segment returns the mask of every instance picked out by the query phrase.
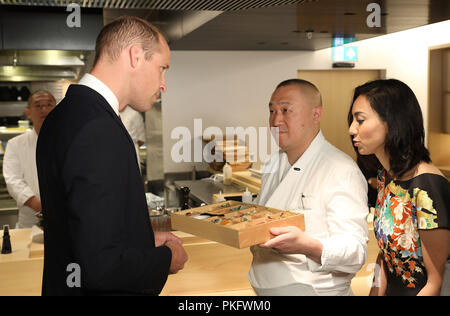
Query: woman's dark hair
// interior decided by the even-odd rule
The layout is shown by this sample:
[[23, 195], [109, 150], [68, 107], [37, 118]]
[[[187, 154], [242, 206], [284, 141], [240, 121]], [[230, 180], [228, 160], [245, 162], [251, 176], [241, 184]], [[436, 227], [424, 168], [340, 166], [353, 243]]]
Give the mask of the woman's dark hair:
[[[348, 116], [348, 124], [351, 125], [353, 120], [352, 110], [355, 100], [362, 95], [366, 97], [372, 108], [387, 125], [387, 134], [385, 144], [385, 149], [389, 156], [390, 170], [386, 170], [393, 176], [400, 177], [410, 170], [417, 166], [421, 162], [431, 162], [429, 152], [425, 147], [424, 141], [425, 137], [425, 133], [423, 125], [423, 118], [420, 106], [414, 92], [404, 83], [398, 80], [392, 79], [387, 80], [377, 80], [369, 82], [356, 88], [354, 94], [352, 103]], [[370, 155], [360, 155], [357, 148], [354, 146], [357, 156], [357, 160], [361, 167], [367, 170], [380, 169], [382, 166], [374, 154]]]

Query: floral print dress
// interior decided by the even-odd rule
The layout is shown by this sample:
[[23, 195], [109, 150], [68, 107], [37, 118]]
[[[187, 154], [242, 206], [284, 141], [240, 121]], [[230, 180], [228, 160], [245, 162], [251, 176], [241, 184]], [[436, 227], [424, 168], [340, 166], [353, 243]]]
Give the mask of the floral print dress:
[[385, 169], [378, 174], [378, 192], [374, 220], [374, 229], [377, 241], [384, 259], [387, 275], [387, 288], [386, 295], [416, 295], [425, 285], [427, 281], [427, 274], [424, 263], [419, 230], [426, 230], [440, 228], [450, 229], [450, 185], [447, 179], [439, 175], [433, 174], [423, 174], [407, 181], [391, 180]]

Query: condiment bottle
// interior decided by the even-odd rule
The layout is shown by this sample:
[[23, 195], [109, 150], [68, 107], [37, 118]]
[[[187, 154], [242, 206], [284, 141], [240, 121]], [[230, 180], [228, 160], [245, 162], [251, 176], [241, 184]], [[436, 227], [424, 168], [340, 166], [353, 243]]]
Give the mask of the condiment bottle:
[[189, 209], [189, 200], [190, 188], [188, 187], [182, 187], [181, 190], [183, 194], [183, 201], [181, 209], [184, 210]]
[[227, 162], [223, 168], [223, 184], [226, 185], [231, 185], [232, 181], [232, 168]]
[[11, 242], [10, 240], [9, 229], [9, 225], [4, 225], [3, 230], [3, 239], [1, 253], [4, 254], [8, 254], [12, 252]]
[[242, 198], [242, 202], [245, 203], [252, 203], [252, 193], [248, 191], [248, 187], [246, 187], [246, 191], [243, 193]]
[[219, 192], [216, 198], [215, 203], [218, 203], [226, 201], [226, 200], [223, 195], [222, 191], [219, 191]]

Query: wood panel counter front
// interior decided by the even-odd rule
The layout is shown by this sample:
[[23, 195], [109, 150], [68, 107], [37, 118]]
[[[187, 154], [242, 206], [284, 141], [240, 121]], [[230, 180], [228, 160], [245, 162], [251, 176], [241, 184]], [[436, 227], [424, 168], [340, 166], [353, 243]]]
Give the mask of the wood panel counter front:
[[[254, 295], [247, 278], [247, 274], [251, 263], [251, 255], [249, 249], [237, 249], [181, 232], [172, 232], [181, 238], [189, 259], [183, 270], [174, 275], [170, 275], [161, 295]], [[0, 255], [0, 296], [41, 296], [43, 264], [43, 255], [30, 258], [30, 252], [36, 245], [31, 246], [30, 229], [14, 229], [10, 231], [13, 253], [5, 255]], [[0, 237], [4, 232], [0, 231]]]
[[[238, 249], [181, 232], [172, 232], [181, 238], [189, 259], [183, 270], [174, 275], [169, 275], [167, 282], [161, 294], [166, 295], [187, 296], [191, 295], [200, 296], [210, 296], [214, 295], [233, 296], [255, 295], [248, 280], [247, 275], [253, 258], [248, 248]], [[0, 296], [41, 296], [43, 257], [30, 258], [31, 240], [30, 235], [31, 229], [10, 230], [12, 248], [13, 253], [5, 255], [0, 255]], [[373, 235], [373, 231], [370, 231], [369, 252], [369, 257], [368, 261], [352, 281], [352, 287], [355, 295], [368, 295], [372, 269], [366, 268], [374, 262], [378, 251]], [[0, 237], [4, 232], [0, 231]]]
[[234, 295], [238, 296], [247, 295], [255, 295], [248, 280], [247, 276], [252, 259], [252, 256], [248, 248], [244, 249], [238, 249], [197, 237], [181, 232], [173, 232], [183, 240], [183, 245], [189, 257], [184, 269], [175, 275], [170, 275], [164, 288], [161, 295], [177, 295], [181, 296], [188, 295], [202, 296], [207, 295]]
[[[43, 257], [29, 258], [31, 242], [31, 229], [13, 229], [10, 230], [12, 253], [10, 254], [0, 254], [0, 296], [34, 296], [41, 295], [42, 276], [43, 266]], [[3, 231], [0, 231], [0, 236], [3, 236]]]

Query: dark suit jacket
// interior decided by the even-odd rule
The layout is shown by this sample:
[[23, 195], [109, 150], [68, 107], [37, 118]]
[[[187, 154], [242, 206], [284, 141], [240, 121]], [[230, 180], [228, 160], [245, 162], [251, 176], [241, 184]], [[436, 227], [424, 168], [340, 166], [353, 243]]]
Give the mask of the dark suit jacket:
[[[65, 97], [46, 119], [39, 134], [37, 149], [37, 165], [44, 218], [44, 233], [45, 251], [42, 295], [146, 294], [155, 295], [160, 293], [167, 279], [171, 258], [171, 251], [167, 246], [155, 247], [154, 235], [149, 218], [144, 188], [138, 166], [133, 142], [119, 118], [101, 95], [87, 86], [71, 85]], [[74, 263], [80, 266], [81, 287], [69, 287], [76, 284], [76, 271], [67, 266]]]

